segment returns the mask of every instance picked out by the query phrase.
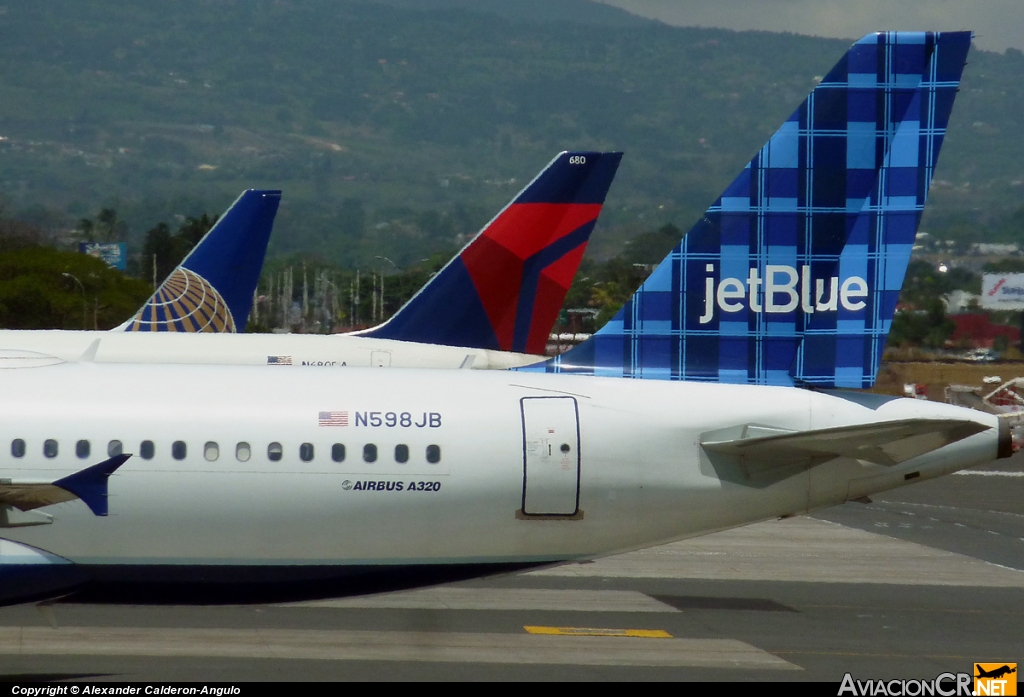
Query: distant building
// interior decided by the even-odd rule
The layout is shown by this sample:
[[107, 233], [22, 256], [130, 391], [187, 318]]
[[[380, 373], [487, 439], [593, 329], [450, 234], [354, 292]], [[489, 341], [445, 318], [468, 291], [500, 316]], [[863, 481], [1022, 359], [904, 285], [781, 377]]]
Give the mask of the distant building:
[[1018, 345], [1020, 341], [1020, 329], [1012, 326], [994, 324], [986, 313], [965, 313], [950, 316], [956, 327], [951, 338], [954, 344], [965, 344], [973, 348], [992, 348], [996, 338], [1002, 336], [1006, 337], [1009, 345]]
[[978, 307], [980, 296], [966, 291], [957, 289], [942, 297], [942, 300], [945, 307], [946, 314], [952, 315], [962, 313], [973, 307], [974, 308]]
[[1016, 256], [1020, 255], [1020, 248], [1018, 244], [1012, 243], [973, 243], [970, 248], [971, 253], [984, 256]]

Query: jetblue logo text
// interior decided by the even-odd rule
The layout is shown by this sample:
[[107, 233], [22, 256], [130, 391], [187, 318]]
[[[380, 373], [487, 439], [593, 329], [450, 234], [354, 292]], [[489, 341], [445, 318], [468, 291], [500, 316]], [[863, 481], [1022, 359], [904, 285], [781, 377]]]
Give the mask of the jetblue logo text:
[[415, 416], [409, 412], [388, 412], [370, 411], [368, 412], [355, 412], [355, 425], [371, 427], [434, 428], [439, 428], [441, 424], [441, 414], [436, 412], [424, 412]]
[[799, 273], [795, 267], [784, 265], [766, 265], [764, 278], [760, 277], [759, 268], [751, 268], [746, 279], [727, 277], [720, 280], [716, 288], [713, 264], [707, 264], [706, 269], [704, 314], [698, 319], [702, 325], [711, 322], [717, 310], [727, 313], [733, 313], [748, 309], [753, 312], [773, 314], [789, 313], [799, 308], [806, 314], [817, 312], [836, 312], [841, 305], [845, 310], [856, 311], [866, 307], [864, 300], [868, 295], [868, 285], [864, 278], [852, 276], [841, 282], [838, 277], [811, 280], [811, 266], [801, 265]]

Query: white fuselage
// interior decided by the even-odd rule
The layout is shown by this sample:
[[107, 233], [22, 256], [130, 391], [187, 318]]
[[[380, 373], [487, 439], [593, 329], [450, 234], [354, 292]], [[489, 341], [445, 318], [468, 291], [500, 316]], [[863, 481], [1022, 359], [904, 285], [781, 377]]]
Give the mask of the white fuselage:
[[370, 338], [352, 335], [195, 333], [44, 330], [0, 330], [0, 364], [24, 359], [23, 352], [30, 352], [66, 361], [77, 361], [98, 341], [92, 361], [99, 363], [146, 363], [297, 366], [314, 367], [377, 367], [503, 369], [528, 365], [542, 361], [544, 357], [517, 353]]
[[[595, 557], [813, 509], [902, 485], [908, 472], [920, 473], [915, 482], [997, 458], [997, 416], [940, 404], [897, 398], [871, 408], [841, 397], [791, 388], [670, 382], [504, 372], [347, 370], [310, 372], [236, 366], [111, 365], [82, 362], [0, 371], [0, 478], [49, 482], [107, 458], [108, 442], [118, 440], [132, 457], [109, 480], [109, 517], [96, 517], [78, 500], [42, 508], [54, 518], [51, 524], [0, 530], [0, 537], [27, 544], [85, 565], [298, 566], [544, 562]], [[992, 428], [891, 468], [840, 458], [762, 488], [722, 480], [702, 457], [701, 434], [746, 423], [796, 431], [921, 417], [971, 419]], [[49, 459], [43, 453], [45, 439], [57, 440], [59, 454]], [[25, 456], [12, 456], [13, 439], [25, 440]], [[90, 456], [76, 457], [76, 442], [89, 441]], [[335, 443], [346, 446], [343, 462], [331, 458]], [[154, 444], [151, 460], [141, 457], [143, 440]], [[377, 446], [375, 463], [362, 457], [367, 445]], [[185, 443], [185, 457], [175, 459], [172, 443]], [[269, 457], [271, 444], [280, 444], [280, 460]]]

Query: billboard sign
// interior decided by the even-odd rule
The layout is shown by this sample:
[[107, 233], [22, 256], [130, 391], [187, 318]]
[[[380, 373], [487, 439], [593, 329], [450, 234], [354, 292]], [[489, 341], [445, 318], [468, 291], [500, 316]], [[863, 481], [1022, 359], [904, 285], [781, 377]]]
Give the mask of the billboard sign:
[[989, 273], [983, 274], [980, 306], [985, 309], [994, 310], [1024, 310], [1024, 273], [1008, 273], [998, 274]]
[[122, 242], [113, 243], [83, 242], [78, 245], [80, 253], [86, 254], [99, 258], [108, 264], [108, 266], [115, 268], [123, 272], [126, 268], [126, 244]]

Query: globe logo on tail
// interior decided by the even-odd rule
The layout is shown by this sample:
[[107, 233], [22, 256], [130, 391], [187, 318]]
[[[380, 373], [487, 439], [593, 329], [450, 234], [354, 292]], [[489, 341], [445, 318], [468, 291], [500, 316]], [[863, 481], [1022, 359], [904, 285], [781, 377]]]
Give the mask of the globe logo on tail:
[[126, 331], [208, 332], [223, 333], [235, 333], [235, 325], [232, 315], [223, 298], [207, 280], [192, 271], [178, 267], [126, 327]]

